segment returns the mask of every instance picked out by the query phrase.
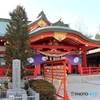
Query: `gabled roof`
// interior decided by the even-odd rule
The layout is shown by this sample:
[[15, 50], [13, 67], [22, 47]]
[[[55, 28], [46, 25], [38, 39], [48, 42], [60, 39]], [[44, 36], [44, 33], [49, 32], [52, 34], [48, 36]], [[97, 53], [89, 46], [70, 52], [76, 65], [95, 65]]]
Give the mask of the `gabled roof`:
[[59, 20], [51, 25], [54, 26], [60, 26], [69, 27], [69, 24], [64, 24], [63, 20], [62, 22], [61, 20], [62, 19]]
[[37, 18], [38, 19], [33, 22], [29, 23], [29, 27], [30, 26], [34, 24], [43, 19], [45, 21], [50, 25], [52, 24], [47, 20], [46, 16], [43, 11], [41, 11]]
[[44, 20], [45, 21], [51, 26], [60, 26], [69, 27], [69, 25], [68, 24], [64, 24], [62, 20], [61, 22], [61, 19], [54, 23], [49, 22], [44, 12], [42, 11], [41, 11], [37, 18], [38, 19], [33, 22], [29, 23], [29, 27], [30, 26], [40, 21], [40, 20]]

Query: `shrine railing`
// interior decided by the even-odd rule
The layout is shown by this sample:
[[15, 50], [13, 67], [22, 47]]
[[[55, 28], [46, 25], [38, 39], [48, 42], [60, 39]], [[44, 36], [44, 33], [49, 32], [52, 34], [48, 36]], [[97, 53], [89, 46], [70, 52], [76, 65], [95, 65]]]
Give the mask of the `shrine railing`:
[[80, 75], [95, 75], [100, 74], [100, 67], [83, 67], [82, 66]]

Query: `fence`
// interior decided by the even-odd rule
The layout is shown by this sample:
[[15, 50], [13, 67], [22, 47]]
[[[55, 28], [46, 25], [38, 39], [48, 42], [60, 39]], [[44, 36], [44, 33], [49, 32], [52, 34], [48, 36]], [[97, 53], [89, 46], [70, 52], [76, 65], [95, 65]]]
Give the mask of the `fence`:
[[83, 67], [82, 66], [80, 75], [93, 75], [100, 74], [100, 67]]

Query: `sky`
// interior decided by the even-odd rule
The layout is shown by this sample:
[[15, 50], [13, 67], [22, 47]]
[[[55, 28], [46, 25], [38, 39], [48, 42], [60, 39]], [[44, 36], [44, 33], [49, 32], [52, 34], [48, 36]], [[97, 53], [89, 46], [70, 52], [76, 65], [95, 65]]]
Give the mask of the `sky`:
[[9, 13], [10, 12], [11, 12], [15, 9], [17, 5], [20, 5], [24, 7], [27, 14], [29, 20], [31, 21], [35, 21], [39, 13], [43, 10], [46, 15], [47, 19], [52, 23], [57, 22], [61, 17], [62, 19], [62, 21], [66, 24], [70, 24], [70, 27], [73, 29], [75, 29], [76, 22], [79, 20], [87, 27], [88, 33], [94, 35], [98, 32], [100, 24], [100, 0], [0, 0], [0, 18], [10, 18]]

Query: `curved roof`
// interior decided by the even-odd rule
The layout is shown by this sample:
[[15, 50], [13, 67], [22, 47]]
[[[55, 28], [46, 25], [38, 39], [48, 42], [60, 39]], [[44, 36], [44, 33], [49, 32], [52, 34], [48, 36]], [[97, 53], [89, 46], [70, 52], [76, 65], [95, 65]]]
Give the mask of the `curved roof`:
[[88, 38], [81, 33], [77, 31], [70, 28], [70, 27], [56, 26], [48, 26], [50, 27], [46, 27], [40, 28], [38, 29], [33, 32], [30, 33], [30, 37], [33, 37], [39, 34], [46, 32], [61, 32], [74, 34], [78, 36], [79, 36], [85, 40], [96, 43], [100, 43], [100, 40], [96, 40]]
[[0, 18], [0, 37], [4, 37], [4, 36], [6, 32], [6, 28], [8, 23], [9, 23], [10, 19], [6, 19]]

